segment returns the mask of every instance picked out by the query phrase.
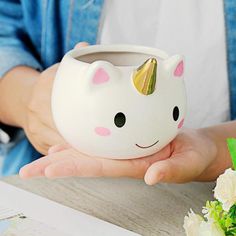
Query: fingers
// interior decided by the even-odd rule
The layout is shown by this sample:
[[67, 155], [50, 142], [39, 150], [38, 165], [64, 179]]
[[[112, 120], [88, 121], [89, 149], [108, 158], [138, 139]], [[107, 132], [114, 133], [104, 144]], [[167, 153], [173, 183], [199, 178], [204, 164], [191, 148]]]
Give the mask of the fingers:
[[139, 178], [144, 176], [144, 168], [141, 166], [134, 166], [131, 160], [117, 160], [90, 158], [80, 158], [82, 159], [74, 158], [68, 158], [60, 161], [54, 162], [53, 164], [49, 165], [45, 168], [45, 176], [49, 178], [53, 178], [70, 176], [91, 177], [102, 177], [100, 176], [107, 177], [134, 177]]
[[43, 130], [43, 135], [41, 136], [42, 140], [43, 143], [43, 139], [45, 136], [45, 140], [47, 141], [48, 148], [47, 146], [47, 153], [49, 149], [52, 145], [59, 144], [64, 145], [65, 141], [64, 140], [59, 134], [56, 130], [50, 128], [46, 128], [44, 129]]
[[93, 157], [89, 157], [71, 148], [59, 152], [50, 154], [47, 156], [37, 160], [32, 163], [27, 165], [21, 169], [20, 174], [21, 178], [26, 178], [40, 176], [44, 175], [50, 178], [70, 176], [96, 177], [103, 176], [115, 177], [119, 177], [123, 176], [130, 177], [142, 178], [145, 172], [149, 165], [145, 159], [131, 160], [116, 160], [99, 158]]
[[45, 169], [49, 166], [57, 162], [63, 161], [65, 159], [66, 161], [67, 157], [69, 160], [70, 156], [68, 155], [63, 155], [62, 153], [58, 153], [58, 155], [52, 154], [54, 155], [51, 155], [45, 156], [30, 163], [21, 168], [19, 174], [21, 178], [25, 179], [33, 177], [38, 177], [45, 176]]
[[168, 147], [165, 148], [160, 152], [154, 155], [142, 158], [135, 159], [129, 160], [116, 160], [93, 157], [90, 157], [84, 154], [79, 152], [72, 148], [67, 144], [63, 144], [54, 146], [50, 149], [47, 156], [35, 161], [32, 163], [22, 168], [20, 174], [22, 178], [36, 177], [41, 176], [46, 176], [50, 178], [72, 176], [95, 177], [103, 176], [108, 177], [125, 177], [143, 178], [146, 171], [150, 165], [156, 161], [166, 159], [170, 154], [170, 148]]
[[71, 148], [72, 147], [68, 144], [66, 143], [64, 144], [59, 144], [52, 146], [48, 149], [48, 154], [51, 154], [62, 151], [63, 150]]
[[89, 177], [99, 177], [103, 175], [101, 163], [97, 160], [96, 159], [88, 158], [81, 159], [79, 160], [72, 157], [67, 157], [69, 158], [62, 158], [61, 160], [54, 162], [50, 165], [48, 165], [45, 169], [45, 176], [49, 178], [68, 177], [72, 176]]
[[152, 185], [160, 182], [164, 182], [181, 183], [190, 181], [194, 179], [202, 173], [202, 172], [206, 167], [207, 163], [203, 160], [201, 158], [198, 153], [191, 151], [187, 152], [189, 153], [179, 154], [171, 157], [171, 158], [157, 162], [151, 165], [148, 169], [146, 173], [144, 178], [145, 182], [149, 185]]
[[31, 163], [26, 165], [20, 169], [19, 174], [20, 177], [24, 179], [27, 179], [33, 177], [39, 177], [44, 176], [44, 171], [46, 167], [50, 164], [50, 159], [48, 158], [43, 157]]
[[74, 48], [77, 49], [83, 47], [88, 46], [90, 45], [86, 42], [79, 42], [81, 43], [77, 43]]
[[31, 127], [26, 130], [25, 131], [27, 136], [31, 142], [32, 144], [36, 149], [36, 150], [45, 155], [46, 154], [47, 154], [50, 147], [58, 143], [62, 144], [60, 145], [64, 145], [65, 141], [64, 140], [57, 131], [51, 128], [46, 126], [43, 124], [36, 123], [33, 128], [32, 124]]

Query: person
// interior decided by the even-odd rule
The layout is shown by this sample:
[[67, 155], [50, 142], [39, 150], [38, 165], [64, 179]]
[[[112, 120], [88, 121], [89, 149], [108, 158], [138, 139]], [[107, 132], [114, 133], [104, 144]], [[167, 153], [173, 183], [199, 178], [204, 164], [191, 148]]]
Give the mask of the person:
[[[0, 38], [0, 74], [2, 78], [0, 82], [0, 121], [8, 125], [22, 128], [28, 139], [19, 130], [10, 143], [2, 145], [4, 150], [2, 169], [4, 175], [14, 173], [27, 163], [32, 162], [21, 169], [20, 174], [23, 178], [38, 176], [45, 176], [50, 178], [70, 176], [103, 176], [144, 178], [147, 184], [155, 184], [161, 182], [171, 182], [204, 181], [213, 180], [228, 167], [231, 163], [226, 144], [226, 138], [236, 136], [236, 121], [227, 122], [236, 116], [236, 86], [235, 57], [236, 51], [234, 19], [236, 4], [233, 0], [225, 0], [223, 5], [222, 0], [185, 0], [181, 1], [161, 0], [147, 0], [113, 1], [91, 0], [57, 1], [1, 0], [0, 5], [0, 21], [2, 26]], [[71, 148], [58, 133], [53, 122], [50, 105], [50, 98], [53, 81], [58, 67], [58, 63], [64, 54], [78, 42], [99, 43], [123, 43], [140, 44], [160, 48], [172, 53], [180, 52], [185, 55], [186, 61], [185, 74], [188, 99], [188, 115], [184, 129], [172, 142], [159, 152], [151, 156], [132, 160], [112, 160], [87, 156]], [[39, 159], [39, 155], [34, 148], [45, 156]], [[226, 57], [226, 51], [228, 56], [228, 68]], [[87, 46], [83, 43], [76, 46]]]

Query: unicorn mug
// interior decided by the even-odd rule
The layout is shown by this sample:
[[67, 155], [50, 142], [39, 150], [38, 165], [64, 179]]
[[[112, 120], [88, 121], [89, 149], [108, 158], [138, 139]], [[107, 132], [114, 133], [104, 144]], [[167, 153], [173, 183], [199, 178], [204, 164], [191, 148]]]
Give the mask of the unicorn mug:
[[153, 154], [161, 149], [174, 139], [183, 124], [186, 111], [186, 96], [183, 75], [184, 65], [183, 58], [178, 55], [169, 57], [166, 53], [160, 50], [141, 46], [121, 45], [96, 45], [73, 50], [68, 52], [62, 60], [58, 69], [52, 91], [52, 110], [54, 121], [60, 133], [71, 146], [84, 153], [93, 156], [116, 159], [129, 159], [141, 157]]

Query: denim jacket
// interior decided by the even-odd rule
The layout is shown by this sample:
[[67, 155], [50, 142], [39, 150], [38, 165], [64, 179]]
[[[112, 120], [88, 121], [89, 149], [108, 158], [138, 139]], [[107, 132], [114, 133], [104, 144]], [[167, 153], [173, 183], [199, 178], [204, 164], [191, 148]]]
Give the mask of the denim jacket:
[[[101, 12], [103, 4], [103, 0], [0, 0], [0, 77], [15, 66], [24, 65], [32, 67], [38, 70], [42, 70], [61, 60], [62, 56], [78, 42], [82, 41], [86, 41], [92, 44], [96, 43], [97, 34]], [[228, 42], [228, 63], [231, 98], [231, 117], [236, 119], [236, 4], [235, 0], [225, 0], [225, 7], [226, 31]], [[15, 145], [0, 145], [0, 152], [5, 150], [4, 157], [2, 172], [0, 175], [7, 175], [17, 173], [21, 166], [39, 157], [39, 154], [35, 151], [26, 138], [19, 136]]]
[[[103, 3], [103, 0], [0, 0], [0, 77], [15, 66], [22, 65], [29, 66], [38, 70], [42, 70], [60, 61], [65, 53], [69, 50], [73, 48], [76, 43], [82, 41], [86, 41], [91, 44], [95, 44], [96, 42], [99, 20]], [[8, 175], [17, 173], [22, 166], [41, 156], [39, 155], [24, 136], [20, 133], [16, 138], [15, 143], [5, 144], [0, 143], [0, 164], [2, 159], [3, 163], [0, 166], [0, 175]]]
[[236, 1], [234, 0], [224, 0], [225, 17], [226, 27], [227, 48], [228, 71], [229, 85], [230, 85], [229, 90], [230, 88], [230, 97], [231, 115], [231, 119], [234, 120], [236, 119]]

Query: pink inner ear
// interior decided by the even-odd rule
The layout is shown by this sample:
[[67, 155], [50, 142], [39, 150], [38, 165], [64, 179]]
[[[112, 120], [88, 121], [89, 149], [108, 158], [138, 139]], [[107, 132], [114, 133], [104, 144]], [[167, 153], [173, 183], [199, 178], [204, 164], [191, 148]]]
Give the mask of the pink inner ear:
[[104, 83], [108, 81], [109, 81], [109, 76], [106, 71], [102, 68], [99, 68], [95, 73], [94, 77], [93, 78], [93, 83], [95, 84], [99, 84]]
[[175, 76], [179, 77], [183, 75], [184, 69], [184, 64], [182, 60], [178, 65], [175, 70], [174, 75]]

